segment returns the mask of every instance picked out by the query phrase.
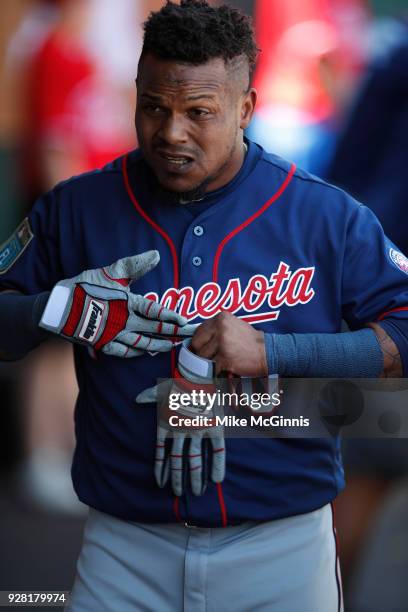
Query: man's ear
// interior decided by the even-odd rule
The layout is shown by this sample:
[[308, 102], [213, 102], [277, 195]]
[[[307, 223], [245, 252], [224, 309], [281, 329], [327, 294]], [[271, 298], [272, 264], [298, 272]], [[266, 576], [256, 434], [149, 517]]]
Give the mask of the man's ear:
[[257, 92], [254, 88], [250, 88], [244, 96], [242, 101], [241, 112], [240, 128], [245, 129], [248, 127], [254, 112], [255, 107], [257, 99]]

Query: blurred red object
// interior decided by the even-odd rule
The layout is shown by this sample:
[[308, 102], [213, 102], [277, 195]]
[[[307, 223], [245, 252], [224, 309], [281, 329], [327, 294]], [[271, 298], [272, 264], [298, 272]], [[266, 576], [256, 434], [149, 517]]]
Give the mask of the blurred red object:
[[287, 0], [283, 3], [277, 0], [257, 0], [255, 12], [255, 22], [258, 45], [262, 49], [253, 83], [259, 93], [258, 109], [261, 113], [263, 107], [280, 106], [292, 106], [300, 110], [313, 121], [322, 121], [332, 114], [338, 93], [332, 89], [337, 85], [333, 81], [333, 76], [340, 79], [353, 80], [363, 64], [365, 51], [364, 37], [368, 16], [365, 3], [361, 0]]
[[[112, 50], [106, 40], [108, 57], [103, 61], [104, 48], [94, 40], [95, 16], [98, 7], [92, 0], [75, 0], [75, 2], [59, 2], [63, 7], [41, 44], [28, 56], [25, 65], [26, 78], [25, 83], [26, 127], [24, 138], [23, 163], [29, 197], [34, 197], [63, 179], [104, 165], [135, 145], [135, 135], [131, 125], [133, 111], [132, 80], [127, 78], [125, 86], [116, 75], [109, 64]], [[134, 39], [138, 39], [138, 25], [134, 24]], [[104, 13], [106, 18], [106, 2]]]
[[[122, 105], [120, 94], [116, 95], [111, 86], [100, 79], [92, 60], [85, 49], [66, 38], [58, 32], [51, 35], [32, 62], [30, 95], [32, 120], [32, 134], [55, 148], [70, 146], [82, 157], [83, 171], [101, 166], [123, 152], [129, 143], [129, 139], [118, 126], [114, 117], [119, 116]], [[132, 130], [128, 128], [127, 135]]]

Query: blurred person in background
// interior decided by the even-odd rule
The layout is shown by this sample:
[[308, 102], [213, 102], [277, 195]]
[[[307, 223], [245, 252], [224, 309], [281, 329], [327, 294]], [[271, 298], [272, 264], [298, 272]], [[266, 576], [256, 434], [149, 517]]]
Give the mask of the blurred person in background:
[[[406, 221], [408, 210], [408, 175], [405, 169], [408, 156], [408, 21], [387, 18], [375, 21], [371, 31], [371, 60], [358, 88], [350, 111], [346, 115], [343, 128], [331, 163], [327, 171], [327, 179], [345, 189], [375, 212], [389, 237], [404, 252], [408, 252], [408, 229]], [[350, 612], [376, 612], [387, 610], [402, 612], [408, 609], [408, 585], [405, 579], [408, 569], [408, 525], [407, 518], [408, 502], [408, 440], [398, 439], [398, 428], [391, 440], [348, 440], [344, 448], [344, 459], [348, 485], [337, 501], [337, 516], [342, 557], [342, 570]]]
[[[127, 128], [128, 121], [132, 119], [134, 98], [128, 79], [133, 75], [131, 62], [140, 49], [140, 41], [137, 5], [131, 0], [122, 0], [117, 7], [107, 0], [48, 0], [57, 10], [57, 15], [42, 43], [28, 53], [25, 64], [26, 76], [25, 93], [27, 122], [25, 128], [24, 148], [27, 153], [25, 169], [31, 182], [30, 191], [36, 196], [56, 183], [73, 175], [102, 166], [117, 153], [121, 153], [135, 143]], [[16, 39], [19, 46], [24, 42], [17, 32]]]
[[[250, 131], [251, 137], [309, 170], [344, 188], [373, 209], [390, 237], [404, 252], [408, 252], [408, 231], [404, 222], [408, 188], [406, 171], [408, 118], [406, 24], [396, 19], [370, 21], [370, 12], [389, 14], [393, 9], [406, 8], [406, 2], [388, 2], [377, 0], [371, 3], [347, 1], [276, 3], [272, 0], [257, 0], [256, 9], [257, 39], [261, 52], [254, 84], [259, 90], [259, 100]], [[348, 485], [336, 504], [342, 571], [351, 611], [355, 612], [400, 611], [408, 609], [408, 594], [404, 577], [408, 568], [407, 547], [406, 502], [406, 474], [408, 466], [407, 440], [378, 441], [348, 441], [344, 451]], [[346, 128], [341, 131], [341, 118], [348, 116]], [[367, 74], [362, 68], [369, 62]], [[359, 92], [355, 99], [356, 86]]]
[[[13, 99], [12, 92], [12, 87], [15, 81], [15, 74], [5, 69], [8, 43], [10, 38], [10, 32], [16, 28], [24, 11], [23, 0], [6, 0], [2, 4], [0, 26], [0, 179], [2, 187], [0, 191], [0, 244], [7, 238], [16, 226], [23, 213], [20, 204], [18, 179], [16, 169], [16, 162], [17, 136], [19, 129], [20, 115], [19, 110]], [[7, 364], [0, 364], [0, 395], [2, 399], [0, 449], [0, 469], [1, 475], [6, 474], [19, 458], [19, 438], [17, 434], [19, 427], [16, 400], [16, 394], [18, 386], [16, 368], [11, 367]]]
[[[23, 118], [20, 135], [21, 147], [22, 195], [27, 210], [38, 196], [62, 180], [103, 165], [135, 145], [134, 136], [129, 128], [134, 113], [134, 93], [132, 85], [135, 61], [140, 52], [142, 18], [158, 3], [152, 2], [136, 3], [132, 0], [123, 0], [118, 4], [108, 0], [43, 0], [32, 2], [9, 44], [6, 69], [20, 74], [19, 92], [23, 100], [22, 111]], [[22, 492], [47, 509], [75, 512], [82, 510], [73, 492], [70, 476], [70, 467], [74, 445], [73, 410], [77, 392], [71, 346], [56, 342], [27, 360], [25, 365], [23, 401], [26, 408], [25, 437], [27, 458], [21, 470]]]
[[323, 173], [330, 158], [336, 136], [336, 118], [338, 110], [346, 105], [354, 83], [364, 61], [364, 30], [369, 16], [362, 0], [287, 0], [283, 3], [275, 0], [257, 0], [255, 7], [255, 20], [258, 45], [262, 50], [254, 79], [254, 86], [259, 92], [259, 99], [253, 122], [249, 130], [249, 136], [268, 149], [296, 162], [300, 167], [319, 175]]

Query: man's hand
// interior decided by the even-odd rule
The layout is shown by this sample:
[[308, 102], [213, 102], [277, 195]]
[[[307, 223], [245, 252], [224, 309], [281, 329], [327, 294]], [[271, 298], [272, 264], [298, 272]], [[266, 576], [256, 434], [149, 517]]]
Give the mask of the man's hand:
[[263, 332], [254, 329], [247, 323], [227, 312], [223, 312], [199, 326], [192, 339], [191, 348], [197, 355], [216, 361], [216, 375], [224, 371], [238, 376], [259, 377], [268, 375], [268, 370]]
[[398, 348], [394, 342], [384, 329], [378, 324], [374, 323], [370, 323], [366, 326], [372, 328], [377, 337], [384, 359], [384, 366], [379, 378], [401, 378], [403, 375], [403, 371], [402, 360]]
[[[155, 463], [155, 480], [162, 489], [170, 479], [173, 491], [176, 496], [182, 496], [187, 479], [190, 483], [193, 494], [199, 496], [203, 495], [207, 487], [209, 473], [213, 482], [218, 483], [222, 482], [225, 476], [226, 462], [226, 453], [223, 426], [217, 423], [217, 417], [223, 417], [223, 408], [218, 404], [216, 387], [214, 383], [214, 363], [199, 358], [189, 350], [189, 343], [183, 343], [178, 359], [178, 366], [173, 379], [142, 391], [136, 398], [136, 403], [157, 402], [160, 408], [158, 417]], [[190, 402], [182, 401], [175, 412], [169, 402], [170, 398], [176, 399], [182, 396]], [[203, 393], [203, 399], [197, 402], [192, 393]], [[191, 425], [192, 420], [198, 418], [199, 424]], [[171, 448], [166, 442], [171, 437]], [[171, 419], [175, 419], [179, 423], [171, 423]], [[209, 395], [214, 399], [210, 404]]]
[[135, 294], [131, 293], [129, 286], [131, 282], [140, 278], [151, 270], [158, 264], [160, 257], [158, 251], [149, 251], [130, 257], [124, 258], [107, 267], [86, 271], [73, 278], [60, 281], [52, 291], [39, 324], [42, 327], [71, 341], [92, 347], [107, 354], [122, 357], [134, 357], [146, 351], [168, 351], [174, 346], [169, 337], [191, 335], [192, 331], [185, 318], [157, 303]]
[[[216, 396], [216, 389], [212, 382], [198, 383], [190, 383], [187, 378], [180, 377], [176, 379], [167, 381], [160, 385], [145, 390], [137, 396], [136, 402], [140, 404], [147, 402], [157, 402], [160, 408], [157, 429], [156, 447], [154, 471], [157, 484], [161, 489], [170, 481], [174, 494], [179, 497], [183, 494], [187, 481], [190, 483], [193, 494], [197, 496], [203, 495], [207, 488], [209, 474], [213, 482], [217, 483], [222, 482], [225, 476], [226, 462], [226, 455], [223, 425], [216, 425], [216, 417], [223, 417], [223, 409], [215, 402], [211, 410], [206, 405], [182, 405], [176, 412], [171, 412], [168, 407], [169, 397], [175, 397], [183, 394], [186, 399], [193, 389]], [[206, 418], [201, 426], [183, 426], [184, 419], [192, 419], [196, 417]], [[174, 420], [178, 419], [179, 425], [174, 424], [172, 428], [169, 422], [170, 417]], [[171, 444], [166, 444], [166, 440], [171, 440]]]

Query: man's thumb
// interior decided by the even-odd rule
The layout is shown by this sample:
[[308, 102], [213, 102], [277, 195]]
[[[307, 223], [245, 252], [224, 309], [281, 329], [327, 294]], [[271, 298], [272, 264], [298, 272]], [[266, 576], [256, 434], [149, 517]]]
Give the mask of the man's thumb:
[[123, 258], [117, 261], [104, 269], [105, 273], [113, 280], [119, 281], [124, 280], [136, 280], [150, 271], [159, 263], [160, 259], [159, 251], [152, 250], [136, 255]]
[[158, 401], [159, 393], [159, 389], [157, 385], [156, 386], [149, 388], [146, 389], [139, 393], [135, 400], [136, 403], [147, 403], [156, 402]]

